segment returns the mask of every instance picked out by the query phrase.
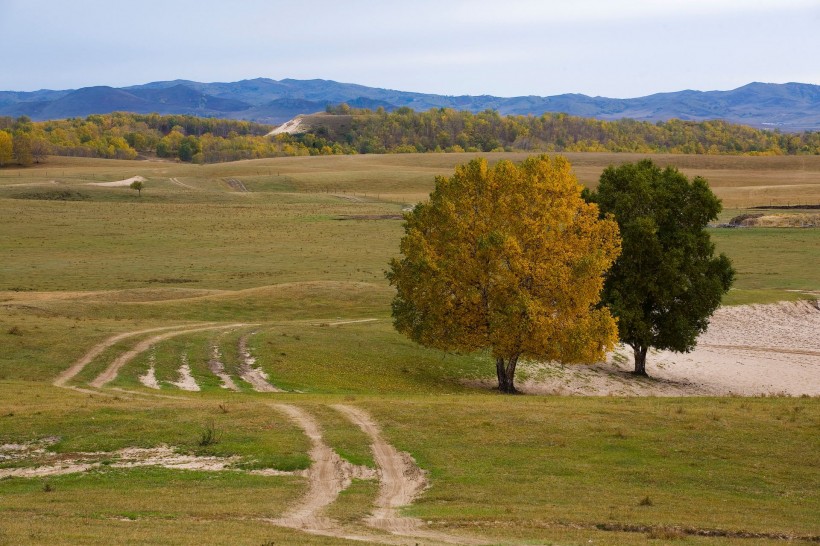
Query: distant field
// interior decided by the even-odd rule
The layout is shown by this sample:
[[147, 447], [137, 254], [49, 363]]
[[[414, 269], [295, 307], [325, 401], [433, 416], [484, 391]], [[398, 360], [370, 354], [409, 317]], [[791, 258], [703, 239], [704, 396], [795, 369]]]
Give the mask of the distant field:
[[[0, 446], [50, 442], [45, 452], [68, 461], [85, 454], [98, 465], [88, 472], [33, 478], [2, 476], [25, 463], [0, 456], [0, 543], [108, 544], [114, 535], [129, 543], [197, 544], [226, 541], [238, 544], [348, 544], [344, 538], [302, 533], [270, 522], [298, 504], [310, 487], [300, 474], [261, 476], [251, 470], [302, 471], [310, 466], [311, 441], [275, 404], [296, 406], [316, 419], [330, 448], [361, 471], [379, 466], [365, 431], [333, 407], [341, 404], [367, 411], [392, 447], [411, 453], [431, 487], [400, 514], [417, 517], [439, 535], [398, 538], [362, 523], [380, 497], [377, 479], [356, 477], [326, 512], [348, 535], [384, 543], [441, 543], [444, 538], [490, 544], [782, 544], [784, 539], [819, 541], [820, 482], [819, 398], [594, 398], [538, 396], [502, 397], [480, 385], [494, 377], [488, 354], [454, 355], [420, 348], [393, 331], [388, 311], [392, 293], [383, 275], [388, 259], [397, 253], [402, 221], [392, 218], [430, 193], [435, 175], [445, 175], [475, 153], [287, 158], [202, 166], [165, 162], [137, 162], [59, 158], [29, 169], [0, 169]], [[820, 229], [711, 229], [713, 240], [735, 262], [738, 280], [726, 303], [757, 303], [812, 296], [820, 290]], [[663, 156], [654, 159], [708, 179], [727, 207], [722, 220], [756, 205], [820, 203], [820, 157]], [[186, 471], [155, 467], [117, 468], [117, 449], [154, 447], [164, 444], [196, 457], [237, 457], [231, 471]], [[617, 154], [568, 154], [582, 183], [592, 184], [607, 165], [643, 157]], [[102, 389], [88, 388], [118, 358], [141, 343], [147, 344]], [[248, 361], [267, 373], [267, 381], [287, 393], [260, 393], [242, 375]], [[89, 185], [138, 176], [147, 178], [141, 197], [128, 188]], [[105, 340], [110, 340], [58, 389], [51, 382]], [[187, 392], [176, 386], [184, 363], [201, 392]], [[237, 392], [224, 388], [213, 369], [216, 360], [235, 381]], [[152, 370], [160, 388], [148, 388], [140, 378]], [[522, 159], [524, 154], [486, 154], [493, 158]], [[174, 331], [192, 330], [151, 343], [150, 339]], [[202, 442], [210, 426], [217, 435], [216, 443]]]

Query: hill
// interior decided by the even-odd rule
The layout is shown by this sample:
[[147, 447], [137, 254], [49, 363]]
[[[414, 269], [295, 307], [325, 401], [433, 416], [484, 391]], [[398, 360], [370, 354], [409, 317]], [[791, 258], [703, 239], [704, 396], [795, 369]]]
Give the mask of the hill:
[[755, 82], [730, 91], [701, 91], [687, 90], [626, 99], [619, 99], [573, 94], [542, 96], [497, 97], [488, 95], [451, 96], [400, 91], [318, 79], [306, 80], [259, 78], [225, 83], [204, 83], [185, 80], [162, 81], [122, 88], [94, 87], [60, 91], [44, 90], [32, 92], [0, 91], [0, 115], [15, 116], [26, 115], [35, 120], [47, 120], [123, 111], [142, 113], [180, 114], [239, 119], [279, 125], [297, 115], [322, 111], [330, 104], [346, 103], [355, 108], [383, 109], [391, 111], [404, 106], [422, 112], [434, 108], [449, 108], [477, 113], [489, 109], [496, 110], [503, 115], [539, 115], [546, 112], [556, 112], [604, 120], [631, 119], [656, 122], [675, 118], [693, 121], [719, 119], [760, 128], [779, 129], [786, 132], [820, 129], [820, 86], [800, 83], [773, 84]]

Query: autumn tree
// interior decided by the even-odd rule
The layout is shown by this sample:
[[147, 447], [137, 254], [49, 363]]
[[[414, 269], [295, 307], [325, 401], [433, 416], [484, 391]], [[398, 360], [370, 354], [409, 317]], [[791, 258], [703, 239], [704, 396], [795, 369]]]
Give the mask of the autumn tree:
[[0, 167], [10, 163], [14, 156], [13, 147], [13, 141], [11, 135], [5, 131], [0, 131]]
[[695, 177], [691, 182], [675, 168], [660, 169], [649, 159], [634, 164], [630, 163], [606, 169], [601, 176], [597, 191], [589, 195], [591, 200], [599, 205], [602, 214], [612, 214], [617, 221], [621, 232], [623, 252], [607, 275], [602, 299], [617, 318], [620, 340], [634, 349], [634, 374], [646, 376], [646, 355], [650, 347], [688, 353], [695, 347], [697, 335], [707, 330], [709, 319], [734, 281], [734, 271], [726, 255], [714, 256], [715, 247], [704, 227], [720, 213], [721, 205], [703, 178]]
[[144, 182], [140, 180], [136, 180], [132, 182], [131, 183], [129, 187], [134, 190], [138, 191], [138, 196], [141, 196], [141, 191], [144, 187]]
[[33, 158], [31, 146], [31, 138], [29, 134], [24, 132], [17, 132], [13, 138], [13, 148], [15, 157], [18, 164], [22, 166], [30, 166], [33, 162]]
[[35, 163], [42, 163], [50, 152], [50, 146], [48, 142], [45, 138], [39, 136], [31, 137], [30, 144], [30, 150], [32, 158]]
[[608, 310], [597, 306], [605, 272], [620, 252], [617, 224], [611, 219], [599, 219], [597, 205], [584, 203], [567, 159], [539, 156], [517, 164], [502, 160], [491, 168], [483, 158], [458, 167], [452, 177], [438, 177], [431, 197], [406, 215], [405, 232], [400, 244], [402, 257], [391, 260], [387, 278], [398, 291], [391, 306], [395, 329], [424, 346], [464, 352], [487, 349], [495, 360], [499, 391], [515, 393], [514, 376], [519, 358], [561, 361], [565, 363], [591, 362], [600, 358], [617, 340], [616, 325]]

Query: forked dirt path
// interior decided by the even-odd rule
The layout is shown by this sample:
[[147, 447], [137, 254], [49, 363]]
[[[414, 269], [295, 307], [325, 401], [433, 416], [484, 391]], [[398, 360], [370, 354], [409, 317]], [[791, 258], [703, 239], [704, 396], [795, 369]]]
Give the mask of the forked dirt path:
[[[342, 405], [332, 406], [371, 437], [373, 450], [378, 470], [353, 465], [344, 460], [323, 441], [321, 429], [315, 419], [298, 407], [285, 404], [277, 404], [271, 406], [285, 414], [302, 428], [313, 444], [310, 453], [312, 464], [306, 474], [310, 483], [308, 492], [301, 502], [280, 518], [267, 521], [280, 526], [287, 527], [314, 534], [360, 541], [400, 545], [418, 545], [420, 538], [426, 544], [482, 544], [483, 542], [423, 529], [421, 520], [399, 516], [397, 509], [410, 503], [426, 486], [424, 475], [408, 454], [399, 452], [381, 438], [379, 430], [368, 414], [360, 409]], [[367, 479], [379, 476], [381, 486], [374, 513], [364, 521], [373, 528], [390, 533], [386, 535], [346, 528], [338, 522], [322, 515], [323, 510], [335, 501], [341, 492], [351, 484], [353, 478]]]
[[177, 336], [196, 332], [219, 329], [224, 329], [242, 327], [248, 325], [243, 323], [236, 323], [224, 325], [212, 325], [173, 331], [151, 337], [140, 342], [130, 350], [122, 354], [118, 357], [100, 374], [95, 379], [88, 384], [95, 388], [101, 388], [115, 379], [120, 369], [138, 355], [147, 350], [153, 345], [160, 342]]
[[69, 381], [84, 369], [90, 362], [104, 351], [118, 342], [127, 338], [149, 333], [173, 329], [185, 328], [185, 325], [158, 327], [129, 332], [120, 333], [110, 337], [94, 346], [85, 354], [67, 369], [59, 374], [52, 384], [59, 387], [65, 387]]
[[408, 453], [400, 452], [382, 438], [379, 428], [369, 415], [362, 409], [344, 405], [331, 405], [334, 409], [341, 413], [370, 437], [375, 461], [379, 469], [380, 483], [380, 492], [375, 504], [375, 509], [365, 522], [372, 527], [398, 535], [442, 543], [457, 544], [480, 544], [484, 542], [464, 537], [459, 537], [435, 531], [424, 529], [424, 524], [420, 519], [400, 516], [398, 509], [410, 505], [413, 501], [428, 485], [425, 475]]
[[363, 467], [356, 467], [343, 459], [324, 442], [320, 426], [314, 418], [296, 406], [285, 404], [274, 404], [273, 408], [287, 416], [301, 428], [311, 441], [312, 446], [309, 453], [312, 463], [306, 474], [309, 481], [309, 489], [307, 495], [281, 518], [271, 521], [277, 525], [298, 529], [309, 532], [329, 533], [333, 536], [347, 536], [338, 523], [321, 515], [322, 510], [336, 500], [340, 492], [350, 486], [353, 477], [375, 477], [375, 473]]

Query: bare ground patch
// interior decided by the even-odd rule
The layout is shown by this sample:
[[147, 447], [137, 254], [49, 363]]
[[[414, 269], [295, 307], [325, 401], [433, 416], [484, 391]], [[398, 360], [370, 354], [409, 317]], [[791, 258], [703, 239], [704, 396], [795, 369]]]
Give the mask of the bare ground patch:
[[[689, 353], [675, 353], [668, 351], [652, 351], [647, 358], [648, 379], [631, 375], [633, 365], [631, 349], [622, 347], [609, 355], [606, 361], [589, 365], [564, 366], [554, 363], [523, 362], [518, 388], [523, 392], [532, 394], [612, 396], [720, 396], [727, 395], [758, 396], [763, 395], [820, 396], [820, 311], [812, 302], [801, 301], [766, 305], [721, 307], [712, 318], [708, 331], [700, 337], [696, 349]], [[477, 383], [492, 388], [492, 381]]]
[[258, 392], [284, 392], [283, 390], [276, 387], [269, 383], [267, 374], [260, 368], [256, 366], [256, 358], [252, 355], [248, 346], [248, 338], [252, 333], [240, 337], [238, 344], [238, 350], [241, 358], [240, 373], [240, 377], [251, 385], [254, 390]]

